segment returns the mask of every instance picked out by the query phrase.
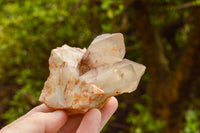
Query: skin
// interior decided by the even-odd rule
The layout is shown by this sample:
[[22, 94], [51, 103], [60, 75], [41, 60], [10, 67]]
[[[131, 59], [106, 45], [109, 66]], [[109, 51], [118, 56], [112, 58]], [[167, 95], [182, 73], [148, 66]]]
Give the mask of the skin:
[[89, 110], [88, 112], [83, 115], [78, 115], [68, 116], [66, 112], [62, 110], [54, 110], [49, 108], [44, 104], [42, 104], [34, 108], [26, 114], [5, 127], [1, 130], [0, 129], [0, 133], [28, 133], [26, 132], [33, 133], [57, 133], [55, 132], [62, 133], [93, 133], [99, 133], [105, 125], [116, 110], [118, 106], [118, 103], [116, 98], [115, 97], [111, 97], [104, 106], [104, 107], [99, 110], [94, 108], [94, 109]]

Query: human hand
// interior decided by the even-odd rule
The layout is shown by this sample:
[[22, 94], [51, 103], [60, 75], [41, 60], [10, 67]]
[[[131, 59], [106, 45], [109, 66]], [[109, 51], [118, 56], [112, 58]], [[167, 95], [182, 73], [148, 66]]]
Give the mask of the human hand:
[[3, 128], [0, 132], [3, 133], [9, 133], [13, 132], [18, 133], [53, 133], [59, 132], [60, 133], [91, 133], [99, 133], [116, 110], [118, 106], [118, 103], [116, 98], [115, 97], [111, 97], [107, 102], [102, 109], [98, 110], [99, 109], [93, 109], [89, 110], [86, 114], [82, 115], [78, 115], [68, 116], [66, 112], [61, 110], [56, 111], [47, 107], [45, 104], [40, 105], [34, 108], [26, 114], [18, 119], [12, 123]]

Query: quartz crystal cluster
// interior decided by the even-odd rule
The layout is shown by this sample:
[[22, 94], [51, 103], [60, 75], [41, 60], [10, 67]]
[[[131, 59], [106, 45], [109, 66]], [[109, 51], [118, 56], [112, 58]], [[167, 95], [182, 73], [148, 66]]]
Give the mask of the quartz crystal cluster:
[[125, 48], [123, 35], [120, 33], [113, 34], [104, 34], [96, 37], [86, 51], [86, 49], [75, 48], [65, 45], [52, 50], [51, 55], [49, 59], [49, 66], [50, 74], [45, 84], [43, 89], [39, 100], [44, 103], [49, 107], [55, 109], [65, 109], [69, 114], [73, 114], [84, 113], [92, 108], [101, 108], [109, 97], [119, 95], [123, 93], [129, 93], [135, 90], [139, 83], [140, 79], [143, 74], [145, 70], [145, 66], [129, 60], [127, 59], [123, 59], [125, 55]]

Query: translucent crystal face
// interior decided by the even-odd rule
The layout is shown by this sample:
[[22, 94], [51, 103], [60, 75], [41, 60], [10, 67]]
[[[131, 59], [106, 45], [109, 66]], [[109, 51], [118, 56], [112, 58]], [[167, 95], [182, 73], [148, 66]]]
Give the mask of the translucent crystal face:
[[64, 109], [70, 114], [84, 113], [91, 108], [101, 108], [108, 98], [112, 96], [118, 95], [124, 93], [129, 93], [135, 90], [139, 83], [140, 79], [143, 74], [145, 70], [145, 66], [129, 60], [123, 58], [125, 54], [125, 48], [123, 36], [121, 33], [116, 33], [114, 34], [104, 34], [99, 36], [95, 38], [87, 50], [85, 49], [73, 48], [66, 45], [52, 50], [51, 55], [49, 61], [49, 66], [50, 74], [45, 84], [40, 97], [40, 101], [44, 103], [48, 106], [55, 109]]

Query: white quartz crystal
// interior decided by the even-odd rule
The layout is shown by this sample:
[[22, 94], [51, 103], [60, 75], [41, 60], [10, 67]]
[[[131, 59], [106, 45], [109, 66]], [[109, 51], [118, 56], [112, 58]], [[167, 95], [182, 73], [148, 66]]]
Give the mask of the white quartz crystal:
[[113, 34], [104, 34], [96, 37], [86, 51], [86, 49], [75, 48], [64, 45], [52, 50], [51, 55], [49, 59], [49, 66], [50, 74], [45, 84], [43, 89], [39, 100], [44, 103], [49, 107], [56, 109], [65, 109], [69, 114], [73, 114], [84, 113], [91, 108], [101, 108], [109, 97], [118, 95], [124, 93], [129, 93], [135, 90], [139, 83], [140, 79], [143, 74], [145, 70], [145, 66], [129, 60], [127, 59], [123, 59], [125, 54], [125, 48], [123, 36], [121, 33], [117, 33]]

